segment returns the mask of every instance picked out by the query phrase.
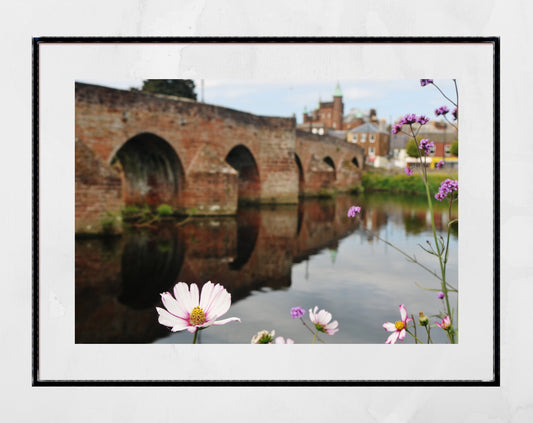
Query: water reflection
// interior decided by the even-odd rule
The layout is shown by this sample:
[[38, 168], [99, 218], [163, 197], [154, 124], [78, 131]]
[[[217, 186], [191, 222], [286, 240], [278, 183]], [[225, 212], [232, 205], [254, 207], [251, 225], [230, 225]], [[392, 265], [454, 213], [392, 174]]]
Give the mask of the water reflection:
[[[241, 313], [247, 313], [245, 304], [253, 305], [253, 313], [256, 318], [265, 312], [266, 305], [256, 304], [259, 298], [267, 298], [272, 291], [286, 296], [298, 290], [293, 288], [298, 262], [305, 266], [305, 280], [309, 278], [310, 258], [326, 252], [333, 266], [343, 251], [338, 245], [358, 228], [358, 220], [346, 218], [346, 211], [354, 203], [363, 207], [361, 218], [366, 228], [378, 232], [384, 229], [395, 233], [380, 234], [383, 238], [399, 236], [414, 236], [428, 231], [430, 224], [424, 201], [409, 197], [378, 195], [367, 195], [363, 197], [338, 196], [334, 199], [303, 200], [296, 206], [270, 206], [242, 208], [236, 216], [195, 218], [182, 223], [170, 220], [150, 229], [129, 229], [119, 238], [81, 238], [76, 240], [76, 325], [75, 338], [77, 343], [149, 343], [169, 336], [168, 329], [158, 324], [155, 306], [160, 304], [160, 292], [171, 290], [176, 281], [203, 283], [209, 280], [222, 283], [232, 295], [232, 304], [242, 303]], [[216, 339], [215, 342], [248, 342], [253, 334], [247, 326], [243, 324], [244, 332], [233, 338]], [[436, 205], [435, 220], [440, 230], [447, 225], [447, 210]], [[324, 277], [323, 284], [333, 287], [338, 275], [333, 270]], [[357, 231], [369, 246], [376, 241], [371, 235]], [[352, 340], [345, 338], [344, 342], [379, 342], [374, 340]], [[261, 329], [267, 329], [274, 324], [266, 321]], [[317, 299], [322, 295], [318, 288]], [[347, 295], [358, 295], [356, 291]]]

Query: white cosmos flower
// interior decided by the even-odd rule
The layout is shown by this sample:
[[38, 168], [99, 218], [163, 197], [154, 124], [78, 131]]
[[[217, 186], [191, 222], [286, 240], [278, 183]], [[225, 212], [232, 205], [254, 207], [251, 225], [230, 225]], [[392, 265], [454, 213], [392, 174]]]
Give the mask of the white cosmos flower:
[[322, 309], [318, 312], [318, 305], [313, 309], [309, 309], [309, 317], [315, 326], [318, 331], [327, 333], [329, 335], [334, 335], [338, 330], [338, 323], [336, 320], [331, 322], [332, 316], [328, 311]]
[[395, 344], [399, 340], [401, 341], [405, 338], [408, 325], [408, 323], [412, 321], [412, 319], [408, 317], [408, 314], [404, 305], [402, 303], [399, 307], [401, 320], [394, 323], [390, 322], [387, 322], [382, 325], [385, 330], [392, 333], [387, 339], [385, 343], [388, 344]]
[[176, 332], [186, 329], [191, 333], [195, 333], [197, 329], [202, 329], [211, 326], [223, 325], [233, 321], [241, 321], [236, 317], [229, 318], [221, 320], [216, 320], [229, 310], [231, 303], [231, 296], [223, 286], [217, 283], [216, 285], [209, 281], [203, 285], [200, 296], [198, 287], [194, 282], [190, 286], [190, 292], [188, 285], [183, 282], [178, 282], [173, 289], [174, 297], [168, 291], [161, 294], [162, 302], [165, 308], [155, 307], [160, 316], [158, 320], [160, 324], [170, 327], [172, 332]]
[[252, 337], [251, 344], [267, 344], [271, 343], [274, 338], [275, 334], [275, 329], [270, 332], [266, 330], [262, 330]]

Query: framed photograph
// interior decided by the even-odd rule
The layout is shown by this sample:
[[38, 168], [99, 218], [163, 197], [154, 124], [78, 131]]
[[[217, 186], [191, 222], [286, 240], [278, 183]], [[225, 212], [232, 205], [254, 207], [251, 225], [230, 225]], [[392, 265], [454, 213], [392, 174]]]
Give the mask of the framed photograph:
[[34, 182], [33, 385], [246, 386], [373, 386], [378, 385], [499, 386], [499, 38], [76, 38], [46, 37], [33, 40]]

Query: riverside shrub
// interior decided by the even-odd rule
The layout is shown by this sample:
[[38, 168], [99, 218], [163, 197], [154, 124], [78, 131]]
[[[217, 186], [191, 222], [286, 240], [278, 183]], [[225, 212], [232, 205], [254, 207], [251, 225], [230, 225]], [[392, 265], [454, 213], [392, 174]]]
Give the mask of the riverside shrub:
[[[376, 191], [384, 191], [396, 193], [404, 193], [425, 195], [426, 192], [423, 180], [419, 178], [413, 178], [403, 174], [390, 175], [377, 173], [371, 172], [373, 173], [366, 173], [362, 175], [362, 183], [364, 190], [369, 192]], [[442, 173], [432, 173], [428, 175], [428, 183], [431, 192], [437, 192], [441, 181], [445, 178], [453, 178], [457, 176]]]

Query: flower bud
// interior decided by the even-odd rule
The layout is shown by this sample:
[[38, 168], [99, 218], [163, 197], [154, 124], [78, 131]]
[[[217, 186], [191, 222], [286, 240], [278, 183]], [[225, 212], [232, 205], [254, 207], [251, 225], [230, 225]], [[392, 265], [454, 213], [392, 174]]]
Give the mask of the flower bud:
[[275, 329], [270, 332], [266, 330], [262, 330], [252, 337], [251, 344], [271, 344], [274, 339], [275, 333]]
[[429, 322], [429, 318], [422, 312], [419, 312], [419, 324], [422, 326], [427, 326]]

